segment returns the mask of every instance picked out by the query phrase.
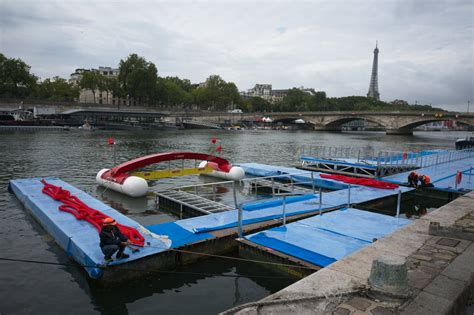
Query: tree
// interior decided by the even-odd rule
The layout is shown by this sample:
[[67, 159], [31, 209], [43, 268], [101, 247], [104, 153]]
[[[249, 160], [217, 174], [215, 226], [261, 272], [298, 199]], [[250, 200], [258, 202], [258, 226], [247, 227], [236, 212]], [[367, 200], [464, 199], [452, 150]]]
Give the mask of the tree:
[[46, 79], [38, 84], [36, 95], [40, 98], [62, 101], [72, 101], [76, 99], [79, 95], [79, 88], [74, 84], [69, 82], [65, 79], [64, 79], [57, 76], [51, 79]]
[[291, 88], [286, 95], [283, 99], [280, 105], [282, 111], [307, 111], [309, 107], [311, 96], [306, 92], [296, 88]]
[[219, 75], [211, 75], [206, 81], [203, 87], [198, 88], [192, 92], [195, 102], [201, 106], [201, 108], [207, 109], [210, 108], [216, 110], [224, 110], [229, 108], [230, 106], [241, 103], [240, 95], [236, 86], [233, 82], [227, 82], [222, 79]]
[[152, 62], [148, 62], [142, 57], [140, 57], [136, 54], [130, 54], [127, 59], [120, 61], [118, 79], [125, 93], [130, 97], [136, 100], [140, 103], [146, 103], [151, 104], [156, 101], [156, 96], [158, 73], [156, 66]]
[[0, 53], [0, 95], [8, 97], [25, 97], [30, 95], [36, 87], [37, 77], [30, 73], [30, 66], [28, 65], [20, 59], [8, 58], [4, 55]]
[[96, 92], [99, 88], [101, 79], [100, 74], [94, 71], [86, 71], [82, 73], [81, 81], [80, 79], [79, 84], [79, 85], [82, 89], [91, 90], [93, 94], [93, 102], [95, 105], [96, 101]]
[[263, 112], [272, 110], [272, 104], [260, 97], [251, 97], [243, 102], [244, 106], [247, 111], [255, 112], [255, 111], [259, 112]]

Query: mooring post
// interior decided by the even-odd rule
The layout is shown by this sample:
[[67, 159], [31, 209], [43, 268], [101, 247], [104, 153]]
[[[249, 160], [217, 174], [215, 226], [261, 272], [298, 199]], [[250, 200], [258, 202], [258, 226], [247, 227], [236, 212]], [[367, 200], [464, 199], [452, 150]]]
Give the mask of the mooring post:
[[348, 198], [347, 205], [348, 209], [350, 207], [351, 191], [351, 184], [348, 184]]
[[311, 177], [313, 192], [314, 195], [315, 193], [315, 188], [314, 177], [314, 173], [315, 172], [311, 171]]
[[113, 147], [114, 161], [114, 165], [118, 165], [116, 163], [116, 147], [115, 143], [113, 143]]
[[294, 185], [292, 175], [290, 175], [290, 180], [292, 192], [294, 192]]
[[360, 158], [360, 148], [358, 151], [357, 161], [359, 164]]
[[284, 195], [283, 198], [283, 225], [286, 226], [286, 195]]
[[243, 238], [243, 232], [242, 215], [242, 205], [238, 205], [238, 232], [239, 238]]
[[322, 213], [322, 190], [320, 186], [319, 188], [319, 214], [321, 217]]
[[271, 178], [272, 190], [272, 196], [273, 198], [275, 194], [274, 181], [274, 177]]
[[401, 198], [401, 190], [399, 190], [398, 193], [397, 201], [396, 216], [398, 218], [400, 214]]

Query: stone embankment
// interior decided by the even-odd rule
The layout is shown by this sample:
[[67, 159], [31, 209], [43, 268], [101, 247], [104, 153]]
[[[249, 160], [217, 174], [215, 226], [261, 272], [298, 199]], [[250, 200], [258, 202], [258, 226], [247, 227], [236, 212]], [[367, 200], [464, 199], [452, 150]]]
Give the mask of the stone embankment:
[[[372, 244], [260, 301], [244, 305], [228, 310], [222, 314], [372, 314], [466, 314], [473, 311], [474, 283], [474, 192], [471, 192], [421, 218], [416, 220], [411, 224], [382, 239], [376, 241]], [[372, 265], [376, 266], [388, 256], [402, 262], [406, 269], [404, 281], [399, 281], [400, 285], [405, 285], [406, 295], [394, 295], [390, 292], [374, 294], [368, 280], [371, 275]]]

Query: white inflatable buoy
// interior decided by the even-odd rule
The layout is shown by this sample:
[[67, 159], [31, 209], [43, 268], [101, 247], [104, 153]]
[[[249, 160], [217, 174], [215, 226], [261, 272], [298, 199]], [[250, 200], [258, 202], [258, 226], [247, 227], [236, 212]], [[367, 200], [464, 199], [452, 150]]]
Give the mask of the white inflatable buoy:
[[201, 174], [203, 175], [220, 178], [228, 180], [240, 180], [244, 178], [245, 176], [245, 172], [242, 167], [235, 166], [231, 167], [228, 173], [220, 170], [217, 168], [217, 164], [213, 163], [208, 163], [208, 161], [203, 161], [199, 164], [199, 168], [204, 168], [209, 164], [214, 170], [210, 173]]
[[112, 179], [110, 180], [106, 178], [102, 178], [102, 175], [110, 169], [102, 169], [97, 173], [96, 180], [97, 184], [107, 188], [132, 197], [138, 197], [145, 196], [148, 191], [148, 184], [146, 180], [140, 177], [134, 176], [129, 176], [121, 183], [116, 182]]

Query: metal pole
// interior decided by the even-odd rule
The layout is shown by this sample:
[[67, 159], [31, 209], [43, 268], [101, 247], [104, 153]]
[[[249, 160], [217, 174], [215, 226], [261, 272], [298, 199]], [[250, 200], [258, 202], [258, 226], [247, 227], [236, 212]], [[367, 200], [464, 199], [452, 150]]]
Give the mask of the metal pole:
[[114, 165], [118, 165], [116, 163], [116, 147], [114, 142], [113, 147], [114, 161]]
[[469, 175], [468, 182], [471, 183], [471, 179], [472, 169], [474, 167], [471, 166], [469, 171]]
[[314, 177], [314, 173], [312, 170], [311, 174], [311, 178], [312, 184], [313, 194], [315, 194], [315, 188]]
[[283, 196], [283, 224], [285, 227], [286, 223], [286, 196]]
[[348, 195], [347, 208], [350, 208], [351, 190], [351, 186], [352, 185], [348, 184]]
[[397, 204], [396, 213], [396, 217], [398, 218], [400, 214], [401, 197], [401, 190], [399, 190], [398, 193]]
[[236, 184], [234, 180], [232, 183], [233, 194], [234, 204], [237, 209], [239, 206], [237, 201], [236, 190]]
[[320, 186], [319, 189], [319, 215], [322, 215], [322, 190]]
[[239, 238], [242, 238], [243, 236], [243, 232], [242, 215], [242, 206], [240, 205], [236, 208], [238, 208], [238, 232]]
[[272, 196], [273, 198], [275, 194], [274, 183], [274, 177], [271, 178], [272, 188]]

